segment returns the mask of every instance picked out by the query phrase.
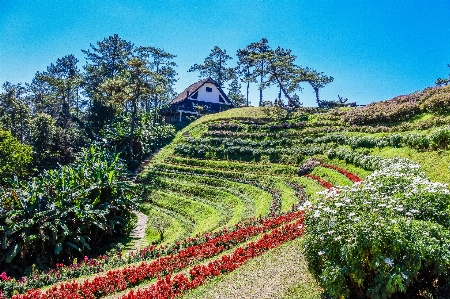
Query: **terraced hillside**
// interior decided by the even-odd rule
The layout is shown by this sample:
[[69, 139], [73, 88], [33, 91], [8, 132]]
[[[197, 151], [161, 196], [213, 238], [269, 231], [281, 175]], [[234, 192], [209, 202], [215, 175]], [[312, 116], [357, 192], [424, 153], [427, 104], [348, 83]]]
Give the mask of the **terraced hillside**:
[[[126, 257], [120, 254], [99, 259], [87, 259], [72, 267], [60, 267], [66, 276], [51, 281], [32, 284], [29, 279], [19, 291], [60, 282], [49, 289], [39, 289], [13, 298], [101, 298], [172, 298], [183, 295], [189, 298], [321, 298], [323, 290], [308, 270], [301, 240], [305, 229], [303, 210], [309, 205], [321, 201], [328, 190], [338, 197], [360, 187], [367, 178], [369, 186], [380, 170], [400, 161], [409, 165], [420, 165], [428, 180], [446, 183], [450, 181], [450, 117], [446, 108], [439, 108], [439, 98], [449, 99], [449, 88], [427, 90], [387, 102], [375, 103], [362, 108], [344, 108], [326, 111], [310, 108], [288, 111], [278, 108], [240, 108], [200, 118], [179, 132], [172, 143], [159, 152], [137, 178], [137, 182], [146, 188], [141, 211], [149, 216], [145, 241], [139, 244], [149, 246]], [[66, 278], [78, 277], [88, 275], [76, 281], [64, 282]], [[400, 281], [391, 293], [399, 291]], [[326, 252], [317, 250], [320, 256]]]

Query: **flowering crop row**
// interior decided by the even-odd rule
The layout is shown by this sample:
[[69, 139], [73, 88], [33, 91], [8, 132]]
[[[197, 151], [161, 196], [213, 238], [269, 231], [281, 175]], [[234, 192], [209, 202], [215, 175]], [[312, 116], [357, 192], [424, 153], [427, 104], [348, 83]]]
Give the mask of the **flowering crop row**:
[[332, 165], [328, 164], [321, 164], [322, 167], [324, 167], [328, 168], [333, 169], [343, 174], [349, 179], [353, 182], [361, 182], [362, 180], [362, 179], [355, 175], [349, 172], [348, 171], [337, 166]]
[[297, 208], [293, 203], [292, 211], [293, 209], [293, 211], [297, 209], [307, 200], [308, 200], [308, 197], [304, 188], [304, 187], [299, 185], [299, 184], [291, 182], [285, 182], [286, 185], [294, 190], [294, 192], [298, 199]]
[[287, 164], [291, 164], [300, 162], [304, 156], [308, 156], [323, 153], [326, 147], [322, 145], [304, 145], [287, 148], [281, 147], [272, 147], [260, 148], [259, 146], [253, 147], [249, 145], [243, 146], [219, 147], [214, 145], [202, 144], [193, 145], [185, 143], [178, 143], [174, 150], [177, 155], [196, 158], [239, 160], [252, 160], [259, 161], [263, 155], [264, 156], [268, 157], [271, 162], [283, 162]]
[[[319, 144], [336, 143], [340, 145], [348, 145], [353, 149], [359, 148], [388, 147], [408, 147], [416, 149], [446, 149], [450, 143], [450, 126], [432, 130], [431, 134], [411, 133], [403, 134], [395, 133], [384, 136], [349, 136], [340, 132], [317, 137], [308, 136], [304, 134], [295, 138], [289, 136], [260, 140], [254, 140], [251, 138], [244, 138], [244, 136], [235, 136], [232, 138], [214, 137], [192, 138], [186, 138], [186, 143], [191, 146], [194, 146], [191, 155], [199, 154], [195, 150], [202, 152], [203, 147], [208, 146], [211, 148], [204, 151], [208, 152], [215, 152], [217, 157], [226, 158], [227, 155], [251, 155], [255, 156], [263, 154], [282, 154], [288, 145], [291, 150], [298, 151], [299, 147], [304, 147], [308, 144]], [[179, 144], [178, 150], [182, 153], [188, 149]], [[279, 152], [273, 151], [281, 148], [283, 151]]]
[[427, 111], [437, 113], [444, 113], [448, 112], [449, 95], [450, 87], [435, 87], [433, 88], [428, 88], [422, 91], [407, 95], [397, 97], [391, 100], [373, 103], [361, 108], [352, 109], [348, 110], [341, 116], [341, 120], [350, 124], [365, 124], [387, 122], [397, 122], [400, 120], [406, 120], [419, 113]]
[[183, 274], [178, 274], [172, 278], [170, 275], [160, 279], [148, 288], [135, 291], [133, 290], [121, 297], [121, 299], [150, 298], [175, 298], [190, 290], [194, 289], [207, 282], [208, 278], [218, 276], [233, 271], [242, 265], [247, 261], [262, 254], [268, 250], [276, 247], [288, 241], [295, 239], [303, 234], [303, 230], [302, 219], [295, 223], [286, 225], [279, 229], [274, 230], [269, 234], [264, 234], [263, 237], [256, 242], [251, 242], [245, 247], [239, 247], [231, 254], [222, 256], [221, 258], [212, 261], [205, 265], [197, 265], [189, 269], [190, 279]]
[[216, 255], [252, 237], [275, 228], [285, 223], [298, 219], [302, 222], [303, 216], [302, 212], [294, 212], [289, 214], [284, 214], [274, 218], [269, 218], [260, 221], [257, 225], [244, 227], [205, 241], [205, 242], [182, 249], [175, 254], [162, 257], [152, 262], [143, 262], [137, 266], [131, 266], [118, 270], [111, 270], [90, 280], [86, 280], [82, 283], [76, 282], [69, 282], [58, 285], [51, 288], [46, 291], [39, 290], [31, 290], [26, 294], [12, 296], [13, 299], [37, 298], [96, 298], [119, 291], [124, 290], [145, 280], [163, 276], [186, 267], [191, 264]]
[[318, 176], [313, 175], [309, 174], [306, 174], [305, 177], [308, 177], [314, 180], [324, 187], [324, 188], [329, 189], [333, 188], [333, 185], [329, 182], [324, 180]]
[[[3, 272], [0, 276], [0, 290], [4, 290], [5, 294], [22, 293], [31, 288], [37, 288], [56, 283], [65, 280], [79, 277], [83, 275], [88, 275], [105, 271], [109, 269], [137, 262], [151, 259], [165, 255], [172, 254], [183, 248], [200, 243], [208, 239], [218, 236], [228, 230], [223, 229], [212, 233], [207, 233], [202, 236], [198, 236], [186, 239], [180, 242], [176, 242], [173, 246], [157, 246], [153, 245], [143, 249], [139, 252], [132, 252], [128, 255], [122, 257], [120, 252], [116, 255], [101, 256], [93, 259], [86, 257], [80, 262], [73, 261], [74, 263], [66, 266], [62, 264], [56, 264], [57, 268], [49, 271], [39, 272], [33, 270], [31, 274], [18, 281], [9, 277]], [[243, 181], [242, 179], [231, 179], [234, 181], [251, 184], [270, 193], [273, 199], [271, 204], [269, 216], [273, 216], [279, 214], [281, 205], [281, 195], [278, 191], [265, 186], [258, 182]], [[253, 218], [230, 229], [236, 229], [255, 224], [258, 220]]]

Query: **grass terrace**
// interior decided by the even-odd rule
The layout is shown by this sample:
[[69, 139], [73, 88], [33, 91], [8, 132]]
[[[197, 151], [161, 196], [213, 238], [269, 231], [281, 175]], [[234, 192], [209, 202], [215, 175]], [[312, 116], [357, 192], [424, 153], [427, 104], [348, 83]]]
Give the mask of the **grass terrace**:
[[[434, 88], [363, 107], [325, 110], [304, 107], [291, 112], [277, 108], [257, 107], [240, 108], [204, 116], [178, 132], [173, 141], [159, 152], [135, 180], [145, 190], [140, 210], [149, 217], [145, 239], [148, 246], [128, 257], [118, 256], [83, 261], [80, 266], [93, 281], [97, 276], [104, 286], [89, 286], [96, 298], [137, 298], [156, 295], [191, 298], [262, 298], [263, 294], [271, 298], [437, 298], [444, 298], [450, 291], [450, 192], [446, 183], [450, 182], [450, 117], [448, 109], [442, 106], [450, 93], [450, 87]], [[54, 283], [35, 283], [31, 278], [20, 284], [5, 277], [0, 282], [8, 299], [14, 293]], [[87, 291], [73, 282], [70, 286], [79, 294]], [[76, 276], [65, 274], [64, 278], [53, 280], [69, 282]], [[54, 287], [47, 289], [49, 293], [62, 290]], [[98, 271], [91, 269], [89, 263], [97, 265]], [[21, 295], [15, 298], [40, 298]], [[76, 272], [61, 268], [66, 273]]]

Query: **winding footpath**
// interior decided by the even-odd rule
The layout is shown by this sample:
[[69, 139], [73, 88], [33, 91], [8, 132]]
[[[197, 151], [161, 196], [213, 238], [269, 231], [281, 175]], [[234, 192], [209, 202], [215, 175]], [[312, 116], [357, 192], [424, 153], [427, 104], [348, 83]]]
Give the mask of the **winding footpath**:
[[[133, 243], [129, 249], [136, 252], [145, 247], [149, 245], [145, 238], [145, 233], [147, 225], [148, 220], [148, 216], [138, 211], [133, 211], [137, 218], [137, 222], [136, 226], [132, 231], [130, 235], [133, 239]], [[142, 162], [136, 170], [129, 178], [130, 181], [134, 182], [139, 174], [140, 174], [150, 162], [153, 157], [158, 154], [160, 150], [158, 150], [149, 157]]]

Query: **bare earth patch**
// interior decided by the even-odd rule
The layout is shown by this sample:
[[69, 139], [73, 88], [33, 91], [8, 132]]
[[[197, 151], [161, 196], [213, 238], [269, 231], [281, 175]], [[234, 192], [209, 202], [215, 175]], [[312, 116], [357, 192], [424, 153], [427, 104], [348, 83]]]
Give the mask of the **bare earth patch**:
[[[133, 244], [131, 248], [129, 249], [132, 251], [137, 251], [142, 248], [141, 247], [148, 245], [145, 239], [145, 232], [147, 224], [148, 218], [148, 216], [138, 211], [134, 211], [138, 218], [136, 226], [133, 230], [130, 235], [133, 239]], [[144, 244], [142, 244], [143, 242], [144, 240]]]
[[220, 299], [243, 298], [256, 298], [260, 299], [277, 298], [320, 298], [322, 291], [310, 274], [307, 269], [306, 262], [301, 251], [301, 237], [250, 261], [235, 271], [227, 275], [215, 279], [206, 285], [199, 288], [188, 293], [184, 298]]

